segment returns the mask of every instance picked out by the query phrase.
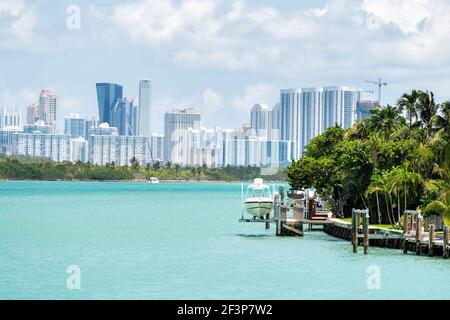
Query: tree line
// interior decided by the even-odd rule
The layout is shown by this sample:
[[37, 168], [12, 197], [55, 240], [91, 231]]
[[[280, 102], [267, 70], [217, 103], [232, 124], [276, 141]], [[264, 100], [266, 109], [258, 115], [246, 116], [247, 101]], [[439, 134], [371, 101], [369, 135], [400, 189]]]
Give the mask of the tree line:
[[[248, 181], [261, 176], [261, 168], [249, 166], [234, 167], [228, 166], [221, 168], [209, 168], [205, 166], [199, 167], [186, 167], [170, 162], [164, 163], [157, 161], [153, 163], [142, 165], [134, 158], [130, 159], [130, 165], [123, 166], [119, 166], [114, 163], [110, 163], [104, 166], [87, 163], [78, 162], [74, 163], [70, 162], [54, 162], [45, 158], [19, 157], [6, 157], [4, 156], [0, 158], [0, 179], [21, 180], [38, 180], [42, 181], [69, 180], [117, 181], [132, 180], [147, 180], [151, 177], [156, 177], [161, 180], [216, 181]], [[284, 171], [280, 169], [269, 175], [264, 176], [267, 180], [278, 181], [285, 181]]]

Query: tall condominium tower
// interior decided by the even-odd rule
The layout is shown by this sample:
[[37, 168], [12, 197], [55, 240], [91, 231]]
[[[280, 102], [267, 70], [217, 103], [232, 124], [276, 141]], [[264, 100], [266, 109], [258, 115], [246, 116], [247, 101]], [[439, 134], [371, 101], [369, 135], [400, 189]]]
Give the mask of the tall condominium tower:
[[85, 127], [86, 123], [84, 118], [80, 117], [80, 115], [75, 113], [72, 113], [65, 117], [65, 119], [64, 134], [69, 135], [70, 135], [70, 137], [74, 139], [78, 138], [86, 136], [85, 135]]
[[361, 97], [361, 89], [354, 87], [344, 87], [341, 86], [337, 87], [323, 87], [324, 101], [324, 120], [325, 128], [331, 127], [337, 124], [345, 129], [350, 128], [356, 120], [356, 109]]
[[141, 80], [139, 84], [139, 96], [138, 119], [138, 135], [147, 137], [151, 137], [151, 111], [152, 89], [152, 85], [150, 80]]
[[117, 84], [107, 83], [96, 83], [97, 96], [99, 113], [99, 119], [101, 123], [107, 123], [111, 124], [111, 111], [117, 101], [123, 98], [123, 87]]
[[42, 90], [40, 95], [39, 102], [39, 116], [40, 120], [44, 121], [46, 125], [51, 125], [55, 127], [56, 127], [56, 100], [57, 102], [56, 96], [52, 94], [53, 93], [49, 90]]
[[336, 86], [334, 87], [325, 87], [281, 90], [279, 121], [280, 135], [280, 140], [290, 140], [294, 141], [294, 158], [301, 158], [310, 140], [316, 136], [321, 134], [328, 128], [337, 124], [345, 129], [349, 128], [353, 125], [357, 118], [357, 107], [360, 100], [361, 92], [361, 88]]
[[297, 159], [301, 157], [303, 151], [301, 147], [301, 125], [302, 121], [301, 108], [301, 89], [283, 89], [280, 93], [280, 140], [287, 140], [294, 141], [293, 158]]
[[185, 109], [183, 110], [174, 110], [165, 113], [165, 137], [164, 141], [165, 147], [164, 157], [165, 161], [171, 161], [171, 162], [185, 165], [189, 162], [187, 158], [188, 156], [187, 152], [188, 148], [188, 128], [199, 130], [201, 126], [201, 117], [200, 113], [195, 112], [194, 109]]
[[301, 148], [303, 152], [304, 152], [307, 145], [312, 138], [323, 133], [323, 108], [323, 88], [306, 88], [301, 90], [301, 109], [303, 114], [301, 118], [301, 134], [302, 138], [301, 143]]
[[253, 132], [258, 136], [267, 136], [269, 132], [271, 121], [271, 113], [270, 115], [271, 110], [269, 109], [268, 105], [264, 104], [255, 104], [251, 110], [251, 126], [254, 131]]

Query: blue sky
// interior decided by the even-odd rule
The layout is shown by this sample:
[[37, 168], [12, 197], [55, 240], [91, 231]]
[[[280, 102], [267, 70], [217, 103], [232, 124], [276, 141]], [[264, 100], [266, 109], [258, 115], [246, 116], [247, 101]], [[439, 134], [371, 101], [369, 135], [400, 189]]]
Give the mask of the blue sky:
[[[363, 81], [376, 79], [380, 76], [389, 83], [384, 92], [384, 102], [393, 103], [401, 94], [414, 88], [433, 90], [439, 100], [449, 100], [450, 74], [450, 1], [404, 0], [324, 0], [320, 1], [218, 0], [130, 0], [126, 1], [108, 0], [0, 0], [0, 106], [18, 106], [24, 110], [27, 105], [36, 101], [41, 88], [52, 88], [58, 97], [58, 118], [60, 122], [68, 112], [78, 112], [83, 115], [97, 114], [95, 82], [116, 82], [124, 85], [126, 96], [137, 96], [138, 82], [142, 77], [153, 80], [154, 131], [161, 131], [164, 110], [193, 106], [202, 112], [205, 126], [237, 127], [249, 119], [249, 110], [255, 102], [273, 104], [279, 99], [279, 88], [330, 85], [353, 85], [372, 90], [376, 88]], [[68, 5], [77, 5], [80, 10], [80, 29], [73, 30], [67, 29]], [[375, 98], [367, 92], [366, 98]]]

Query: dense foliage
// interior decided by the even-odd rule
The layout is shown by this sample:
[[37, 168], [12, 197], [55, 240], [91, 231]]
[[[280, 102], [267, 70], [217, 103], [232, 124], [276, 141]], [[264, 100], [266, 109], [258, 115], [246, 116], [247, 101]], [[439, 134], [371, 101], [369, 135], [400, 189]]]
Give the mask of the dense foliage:
[[119, 180], [143, 180], [152, 177], [156, 177], [162, 180], [184, 180], [227, 181], [247, 181], [263, 175], [268, 180], [273, 180], [280, 181], [285, 179], [284, 174], [282, 170], [276, 170], [268, 175], [262, 174], [262, 169], [254, 167], [196, 168], [187, 168], [171, 163], [164, 164], [157, 162], [150, 165], [142, 166], [133, 158], [130, 162], [130, 166], [117, 166], [113, 163], [106, 166], [92, 165], [91, 164], [66, 162], [60, 163], [52, 162], [47, 159], [24, 157], [19, 157], [13, 158], [5, 157], [0, 159], [0, 179], [23, 180], [96, 180], [100, 181]]
[[399, 100], [396, 106], [379, 107], [371, 111], [371, 116], [358, 122], [351, 128], [346, 131], [337, 126], [329, 129], [323, 134], [313, 139], [307, 147], [303, 158], [292, 163], [285, 171], [291, 187], [297, 189], [316, 188], [319, 193], [330, 201], [334, 213], [341, 217], [349, 214], [351, 208], [370, 208], [372, 222], [398, 224], [404, 209], [421, 209], [425, 215], [441, 215], [450, 223], [450, 145], [450, 102], [436, 103], [432, 92], [413, 91], [409, 94], [404, 94]]

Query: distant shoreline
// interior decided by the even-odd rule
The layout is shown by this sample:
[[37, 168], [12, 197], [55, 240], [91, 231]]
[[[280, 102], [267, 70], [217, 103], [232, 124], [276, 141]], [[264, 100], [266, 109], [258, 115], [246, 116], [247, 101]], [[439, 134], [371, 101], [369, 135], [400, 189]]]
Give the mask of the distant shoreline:
[[[25, 179], [0, 179], [0, 182], [89, 182], [96, 183], [94, 182], [121, 183], [149, 183], [149, 180], [138, 179], [136, 180], [79, 180], [75, 179], [65, 180], [62, 179], [58, 180], [47, 180]], [[205, 183], [228, 184], [245, 183], [252, 182], [249, 180], [226, 181], [224, 180], [160, 180], [160, 184], [169, 183]], [[288, 183], [285, 181], [271, 181], [267, 180], [266, 183]]]

